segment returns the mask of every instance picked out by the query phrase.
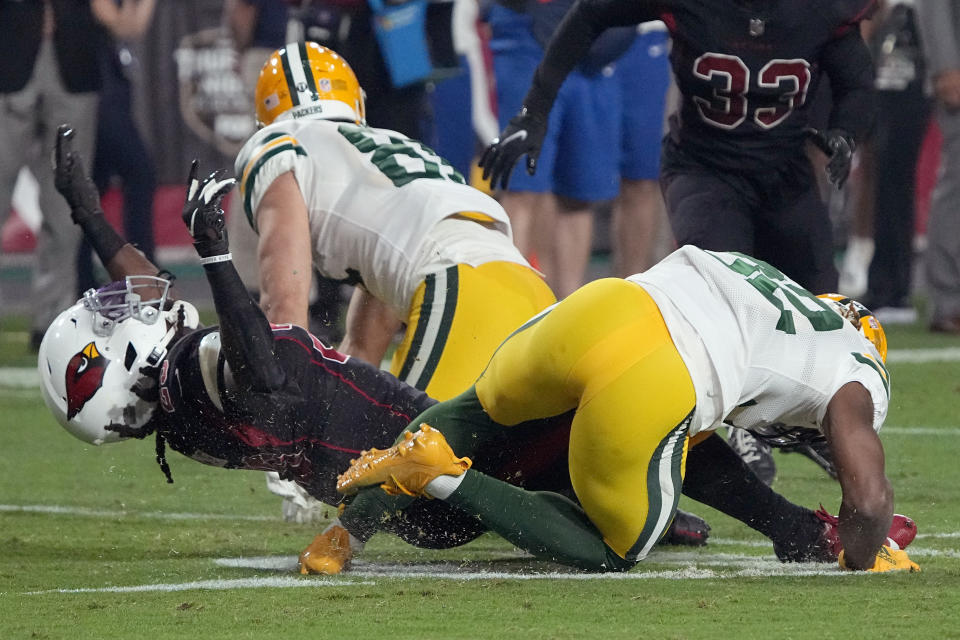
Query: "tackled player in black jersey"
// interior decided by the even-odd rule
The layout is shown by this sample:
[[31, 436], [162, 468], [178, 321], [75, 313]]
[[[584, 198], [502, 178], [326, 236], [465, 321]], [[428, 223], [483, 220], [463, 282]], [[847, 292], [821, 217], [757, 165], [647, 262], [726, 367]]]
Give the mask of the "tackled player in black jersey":
[[[551, 106], [565, 77], [605, 28], [662, 19], [672, 36], [671, 64], [683, 100], [663, 144], [661, 183], [677, 245], [692, 244], [705, 249], [741, 251], [769, 262], [812, 291], [834, 291], [837, 285], [828, 215], [820, 197], [804, 150], [807, 137], [830, 157], [827, 169], [830, 180], [840, 188], [848, 175], [855, 142], [871, 126], [873, 69], [870, 54], [858, 31], [859, 22], [873, 13], [875, 0], [579, 0], [562, 22], [549, 45], [520, 112], [480, 159], [485, 175], [505, 185], [517, 159], [527, 153], [527, 171], [533, 172]], [[827, 131], [807, 130], [809, 103], [824, 75], [829, 78], [833, 99]]]
[[[55, 415], [72, 434], [94, 444], [157, 435], [157, 459], [171, 483], [172, 479], [164, 454], [164, 444], [201, 463], [231, 469], [276, 471], [282, 478], [295, 481], [320, 501], [335, 505], [343, 498], [335, 489], [337, 477], [361, 451], [372, 446], [388, 446], [413, 418], [437, 402], [383, 370], [334, 350], [304, 329], [293, 325], [270, 325], [243, 285], [231, 261], [220, 202], [235, 182], [217, 173], [198, 181], [194, 164], [183, 214], [212, 290], [219, 326], [199, 328], [196, 310], [183, 300], [165, 308], [169, 280], [143, 276], [159, 270], [131, 245], [124, 242], [104, 218], [97, 191], [70, 144], [72, 130], [63, 124], [58, 135], [56, 171], [57, 187], [70, 204], [73, 220], [81, 226], [115, 283], [89, 294], [55, 320], [39, 352], [45, 400]], [[526, 482], [565, 482], [565, 442], [553, 445], [535, 435], [514, 447], [498, 447], [487, 456], [492, 473]], [[433, 503], [421, 522], [419, 509], [377, 525], [412, 543], [429, 547], [463, 544], [486, 530], [475, 519]], [[553, 466], [564, 475], [554, 478]]]
[[[163, 444], [199, 462], [229, 469], [271, 470], [300, 484], [318, 499], [333, 505], [342, 498], [335, 490], [337, 477], [364, 448], [389, 446], [413, 419], [436, 401], [371, 365], [343, 355], [295, 325], [271, 326], [248, 294], [231, 263], [220, 201], [234, 184], [215, 173], [200, 182], [193, 167], [183, 214], [212, 289], [219, 327], [198, 328], [196, 309], [181, 300], [165, 307], [169, 280], [152, 277], [139, 279], [147, 284], [131, 289], [136, 276], [158, 273], [157, 267], [118, 236], [103, 215], [96, 189], [70, 145], [71, 130], [64, 124], [58, 133], [56, 187], [68, 201], [74, 218], [117, 283], [90, 294], [58, 317], [46, 334], [39, 355], [44, 399], [59, 422], [77, 437], [95, 444], [157, 435], [157, 460], [171, 482]], [[835, 517], [792, 504], [761, 483], [719, 437], [710, 437], [690, 450], [684, 493], [740, 520], [771, 538], [777, 555], [784, 561], [834, 561], [839, 550]], [[383, 514], [375, 502], [369, 510], [348, 510], [301, 554], [301, 571], [335, 573], [344, 568], [357, 548], [378, 530], [388, 531], [419, 547], [442, 548], [464, 544], [487, 530], [477, 518], [437, 500], [418, 500], [404, 511]], [[473, 466], [500, 479], [535, 490], [549, 490], [573, 497], [566, 464], [570, 414], [514, 426], [509, 436], [486, 443]], [[692, 544], [706, 539], [709, 526], [690, 514], [674, 521], [664, 540]]]

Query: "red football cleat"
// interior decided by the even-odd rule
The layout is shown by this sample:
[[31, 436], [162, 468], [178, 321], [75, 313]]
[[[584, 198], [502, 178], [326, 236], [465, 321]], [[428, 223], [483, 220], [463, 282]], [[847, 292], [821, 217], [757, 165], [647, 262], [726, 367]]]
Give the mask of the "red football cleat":
[[917, 533], [917, 527], [914, 521], [909, 517], [899, 514], [894, 514], [892, 524], [888, 536], [888, 546], [893, 546], [892, 542], [898, 546], [894, 547], [903, 550], [913, 541]]
[[[899, 514], [894, 514], [886, 544], [895, 549], [904, 550], [914, 539], [918, 530], [915, 523], [910, 517]], [[820, 509], [815, 512], [816, 516], [826, 524], [820, 542], [822, 548], [836, 558], [843, 547], [838, 534], [838, 517], [830, 514], [820, 504]]]

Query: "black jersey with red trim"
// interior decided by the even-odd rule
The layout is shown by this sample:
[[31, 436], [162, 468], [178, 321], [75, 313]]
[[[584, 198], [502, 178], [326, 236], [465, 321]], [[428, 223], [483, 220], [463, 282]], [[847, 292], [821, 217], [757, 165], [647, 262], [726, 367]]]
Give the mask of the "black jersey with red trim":
[[[408, 424], [437, 401], [385, 371], [336, 351], [302, 328], [291, 325], [273, 325], [273, 354], [286, 374], [285, 388], [267, 393], [240, 388], [233, 379], [220, 346], [217, 327], [195, 331], [177, 341], [161, 365], [159, 380], [160, 407], [158, 429], [172, 449], [201, 463], [231, 469], [274, 471], [304, 487], [314, 498], [333, 505], [343, 497], [336, 492], [336, 479], [364, 449], [389, 447]], [[563, 491], [570, 487], [566, 472], [567, 441], [571, 416], [566, 414], [557, 418], [518, 426], [491, 441], [478, 457], [477, 469], [519, 485]]]
[[551, 104], [566, 74], [605, 28], [662, 18], [672, 35], [671, 63], [683, 99], [678, 113], [673, 119], [670, 138], [679, 152], [698, 163], [730, 170], [750, 171], [761, 170], [803, 153], [804, 128], [808, 122], [808, 105], [824, 72], [830, 78], [833, 100], [829, 127], [843, 129], [857, 137], [871, 124], [873, 71], [870, 53], [859, 34], [858, 23], [873, 12], [877, 0], [579, 0], [558, 29], [539, 68], [524, 105], [540, 112]]
[[[830, 78], [833, 98], [842, 111], [834, 111], [830, 125], [857, 135], [868, 117], [873, 80], [869, 54], [859, 34], [856, 23], [870, 12], [875, 0], [838, 2], [778, 1], [743, 3], [718, 0], [687, 0], [661, 15], [672, 35], [671, 62], [682, 98], [680, 110], [672, 119], [670, 137], [682, 154], [709, 165], [738, 170], [761, 170], [803, 153], [804, 128], [808, 126], [810, 102], [825, 71]], [[858, 105], [848, 117], [843, 100], [852, 100]], [[849, 55], [859, 48], [862, 56]]]
[[160, 369], [160, 432], [174, 450], [202, 463], [228, 468], [277, 471], [283, 479], [294, 480], [320, 501], [336, 504], [341, 496], [335, 491], [336, 478], [363, 449], [389, 446], [410, 421], [436, 401], [386, 372], [336, 351], [300, 327], [289, 325], [273, 326], [273, 354], [286, 374], [285, 388], [265, 394], [237, 387], [219, 345], [219, 334], [216, 328], [195, 331], [176, 342]]

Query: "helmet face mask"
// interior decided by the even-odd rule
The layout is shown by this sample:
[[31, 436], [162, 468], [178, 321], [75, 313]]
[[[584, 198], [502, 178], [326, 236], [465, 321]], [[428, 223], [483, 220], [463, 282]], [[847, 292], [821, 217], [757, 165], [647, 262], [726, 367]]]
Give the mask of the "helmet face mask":
[[313, 42], [289, 43], [284, 47], [273, 52], [261, 70], [255, 92], [255, 107], [258, 126], [263, 127], [279, 120], [309, 117], [321, 119], [350, 121], [365, 125], [364, 95], [353, 71], [347, 62], [333, 51]]
[[[85, 292], [80, 302], [95, 315], [93, 330], [96, 335], [103, 337], [111, 335], [117, 323], [131, 317], [136, 318], [146, 325], [152, 325], [160, 318], [169, 292], [170, 282], [162, 278], [151, 276], [129, 276], [123, 281], [116, 281], [98, 289], [91, 289]], [[152, 297], [146, 289], [155, 289]], [[161, 292], [160, 297], [155, 297], [156, 290]]]
[[833, 309], [844, 318], [852, 323], [864, 337], [872, 343], [881, 357], [881, 359], [885, 364], [888, 348], [885, 333], [879, 321], [869, 309], [859, 302], [841, 294], [829, 293], [817, 296], [818, 298], [832, 302]]
[[[156, 402], [146, 400], [135, 392], [144, 377], [143, 368], [154, 368], [162, 362], [180, 327], [194, 328], [200, 323], [196, 309], [187, 303], [177, 300], [166, 310], [168, 281], [158, 278], [135, 277], [86, 293], [82, 299], [58, 316], [47, 330], [38, 352], [38, 367], [44, 400], [58, 422], [74, 436], [86, 442], [97, 445], [122, 439], [120, 435], [106, 427], [119, 425], [135, 430], [146, 424], [156, 410]], [[159, 297], [141, 297], [148, 292], [163, 291]]]

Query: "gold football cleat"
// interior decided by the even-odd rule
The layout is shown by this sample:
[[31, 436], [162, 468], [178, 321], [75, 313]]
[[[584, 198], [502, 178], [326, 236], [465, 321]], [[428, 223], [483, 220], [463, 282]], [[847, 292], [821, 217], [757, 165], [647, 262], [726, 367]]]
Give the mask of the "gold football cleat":
[[301, 574], [324, 574], [329, 575], [338, 574], [349, 566], [353, 553], [350, 543], [348, 530], [338, 525], [332, 525], [322, 533], [317, 535], [311, 543], [299, 556], [299, 570]]
[[362, 453], [338, 479], [337, 490], [342, 493], [354, 493], [361, 487], [379, 484], [384, 491], [391, 495], [428, 496], [425, 492], [426, 485], [437, 476], [444, 475], [460, 476], [473, 464], [470, 458], [458, 458], [446, 441], [442, 433], [424, 423], [417, 432], [406, 431], [402, 441], [385, 450], [373, 449]]

